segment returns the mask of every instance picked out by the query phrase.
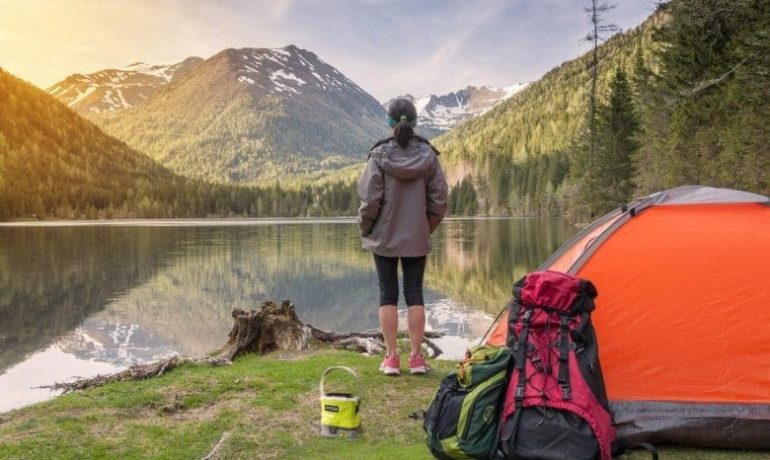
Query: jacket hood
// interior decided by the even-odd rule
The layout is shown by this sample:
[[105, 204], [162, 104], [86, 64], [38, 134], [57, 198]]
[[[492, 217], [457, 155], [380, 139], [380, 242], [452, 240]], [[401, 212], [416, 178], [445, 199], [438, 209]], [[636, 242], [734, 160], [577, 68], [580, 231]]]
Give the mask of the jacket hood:
[[405, 150], [400, 148], [394, 139], [371, 150], [371, 155], [382, 170], [394, 177], [401, 179], [413, 179], [427, 176], [432, 170], [435, 160], [436, 153], [429, 143], [416, 140], [412, 140]]

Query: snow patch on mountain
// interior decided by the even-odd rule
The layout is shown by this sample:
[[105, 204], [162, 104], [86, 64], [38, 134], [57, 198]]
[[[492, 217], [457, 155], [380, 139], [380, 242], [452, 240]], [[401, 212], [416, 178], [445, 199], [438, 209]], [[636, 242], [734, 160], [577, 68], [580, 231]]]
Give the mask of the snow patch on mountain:
[[[285, 97], [289, 97], [303, 94], [308, 91], [323, 91], [327, 92], [344, 91], [361, 95], [369, 95], [365, 91], [334, 68], [310, 51], [299, 48], [293, 45], [282, 48], [246, 48], [234, 50], [230, 50], [232, 61], [236, 68], [237, 82], [262, 87], [269, 93], [280, 94]], [[244, 78], [244, 74], [251, 74], [248, 79]]]
[[136, 62], [121, 68], [107, 69], [88, 74], [74, 74], [48, 88], [47, 92], [61, 100], [73, 109], [86, 116], [104, 113], [113, 113], [128, 109], [140, 104], [156, 91], [178, 77], [186, 73], [201, 62], [202, 58], [192, 57], [179, 62], [163, 64], [151, 64]]
[[172, 80], [176, 71], [179, 67], [180, 62], [176, 62], [164, 64], [149, 64], [141, 62], [137, 62], [119, 70], [126, 72], [136, 72], [161, 78], [168, 82]]
[[97, 89], [96, 86], [89, 86], [82, 91], [79, 89], [75, 89], [76, 95], [72, 101], [72, 102], [68, 104], [71, 107], [75, 105], [82, 100], [86, 98]]

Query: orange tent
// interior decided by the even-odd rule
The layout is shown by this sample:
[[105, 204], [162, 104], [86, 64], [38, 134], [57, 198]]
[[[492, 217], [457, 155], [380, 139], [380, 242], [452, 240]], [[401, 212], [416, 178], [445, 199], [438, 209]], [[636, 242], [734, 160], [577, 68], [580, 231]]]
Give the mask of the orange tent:
[[[770, 448], [770, 198], [746, 192], [699, 186], [685, 186], [658, 193], [612, 212], [585, 228], [553, 254], [539, 269], [563, 271], [592, 281], [598, 290], [597, 307], [592, 316], [598, 336], [600, 359], [620, 438], [716, 447]], [[502, 317], [486, 340], [488, 344], [505, 345], [507, 334], [507, 317]]]

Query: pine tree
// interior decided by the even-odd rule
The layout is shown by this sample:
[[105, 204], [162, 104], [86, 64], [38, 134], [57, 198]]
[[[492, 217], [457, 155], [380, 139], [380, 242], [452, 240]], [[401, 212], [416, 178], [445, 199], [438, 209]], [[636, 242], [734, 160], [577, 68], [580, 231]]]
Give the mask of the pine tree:
[[605, 39], [605, 34], [617, 31], [617, 26], [613, 24], [606, 24], [602, 17], [617, 6], [606, 0], [591, 0], [591, 6], [583, 9], [589, 16], [591, 24], [591, 29], [585, 39], [593, 44], [591, 64], [592, 62], [589, 100], [588, 123], [589, 148], [587, 160], [590, 168], [597, 149], [597, 112], [598, 104], [597, 91], [599, 60], [598, 55], [599, 41]]
[[568, 205], [570, 219], [576, 221], [592, 220], [598, 216], [629, 201], [633, 193], [634, 157], [640, 145], [635, 138], [640, 128], [640, 124], [631, 89], [624, 71], [618, 68], [609, 84], [608, 102], [597, 105], [596, 114], [596, 153], [591, 157], [591, 131], [586, 129], [583, 135], [575, 144], [570, 172], [573, 192]]
[[631, 89], [624, 71], [618, 67], [609, 85], [609, 102], [599, 106], [597, 117], [597, 156], [594, 162], [594, 174], [599, 185], [595, 193], [592, 209], [595, 215], [603, 214], [614, 208], [626, 203], [632, 198], [634, 167], [632, 159], [639, 148], [639, 144], [635, 137], [640, 128], [640, 124]]

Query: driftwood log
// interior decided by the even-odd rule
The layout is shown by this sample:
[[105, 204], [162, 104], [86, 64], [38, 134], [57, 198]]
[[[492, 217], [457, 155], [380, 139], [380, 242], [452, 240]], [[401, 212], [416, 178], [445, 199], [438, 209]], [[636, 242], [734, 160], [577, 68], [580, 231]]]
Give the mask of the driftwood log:
[[[233, 359], [246, 353], [256, 353], [263, 354], [277, 350], [308, 350], [313, 343], [327, 344], [335, 348], [350, 350], [371, 355], [383, 353], [385, 349], [384, 340], [381, 332], [374, 330], [359, 332], [340, 333], [322, 330], [304, 323], [297, 317], [294, 306], [289, 300], [285, 300], [279, 305], [272, 301], [264, 301], [259, 309], [247, 311], [237, 308], [232, 310], [233, 324], [226, 344], [211, 356], [203, 357], [174, 357], [147, 364], [138, 364], [120, 372], [88, 378], [77, 378], [73, 380], [40, 387], [55, 390], [63, 390], [64, 393], [81, 390], [113, 382], [144, 379], [159, 376], [184, 363], [223, 365], [231, 363]], [[442, 333], [426, 332], [423, 344], [432, 351], [432, 359], [437, 357], [443, 352], [429, 339], [441, 337]]]
[[140, 380], [152, 377], [158, 377], [184, 363], [207, 364], [214, 366], [229, 364], [231, 361], [218, 357], [185, 357], [173, 356], [163, 360], [150, 363], [134, 365], [125, 370], [114, 373], [87, 378], [78, 377], [70, 381], [62, 382], [58, 382], [51, 385], [36, 387], [53, 390], [63, 390], [64, 393], [100, 386], [108, 383], [133, 380]]

